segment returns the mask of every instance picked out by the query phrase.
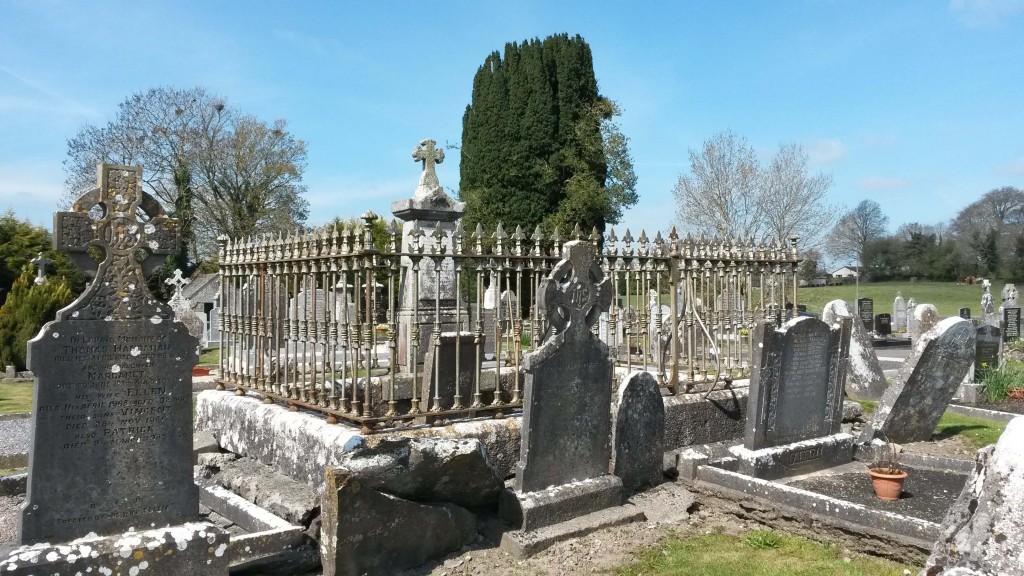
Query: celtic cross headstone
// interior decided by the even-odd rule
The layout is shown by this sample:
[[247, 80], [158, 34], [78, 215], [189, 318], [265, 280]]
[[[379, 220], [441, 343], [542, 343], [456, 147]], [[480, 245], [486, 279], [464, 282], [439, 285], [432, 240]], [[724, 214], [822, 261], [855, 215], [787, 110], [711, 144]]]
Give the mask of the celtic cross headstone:
[[37, 276], [34, 281], [35, 284], [40, 285], [45, 282], [46, 274], [46, 269], [52, 262], [50, 259], [46, 258], [43, 252], [39, 252], [36, 258], [33, 259], [29, 262], [37, 267]]
[[[180, 324], [172, 321], [172, 310], [149, 293], [145, 273], [178, 249], [177, 222], [167, 217], [156, 200], [141, 190], [141, 167], [100, 165], [98, 187], [81, 196], [70, 211], [55, 214], [54, 248], [65, 251], [85, 270], [95, 269], [94, 279], [79, 298], [58, 313], [29, 344], [29, 365], [37, 380], [33, 411], [33, 442], [30, 460], [27, 497], [22, 509], [19, 538], [21, 543], [68, 541], [92, 533], [103, 535], [179, 524], [198, 519], [198, 490], [192, 479], [191, 370], [198, 358], [198, 341]], [[87, 254], [91, 248], [104, 253], [99, 265]]]
[[539, 349], [524, 356], [526, 376], [521, 455], [517, 470], [515, 488], [521, 492], [531, 492], [607, 474], [610, 458], [610, 417], [612, 366], [608, 347], [592, 333], [591, 328], [610, 306], [612, 295], [611, 285], [599, 266], [595, 247], [588, 241], [572, 241], [564, 245], [563, 258], [541, 283], [537, 303], [540, 313], [546, 317], [550, 327], [546, 337]]
[[445, 157], [443, 149], [436, 148], [436, 141], [429, 139], [424, 139], [413, 149], [413, 159], [423, 164], [418, 186], [414, 194], [414, 198], [426, 197], [434, 194], [442, 189], [436, 174], [435, 165], [443, 162]]

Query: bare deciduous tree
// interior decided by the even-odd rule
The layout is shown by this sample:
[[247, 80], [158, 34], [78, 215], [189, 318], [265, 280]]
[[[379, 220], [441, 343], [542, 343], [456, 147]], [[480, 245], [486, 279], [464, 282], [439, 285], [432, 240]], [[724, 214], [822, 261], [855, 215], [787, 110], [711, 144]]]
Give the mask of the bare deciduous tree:
[[678, 218], [684, 228], [695, 233], [710, 233], [725, 236], [749, 236], [781, 239], [796, 236], [802, 238], [802, 245], [812, 248], [820, 245], [824, 237], [823, 231], [831, 227], [837, 216], [837, 208], [827, 205], [825, 196], [831, 185], [831, 177], [824, 174], [810, 174], [807, 167], [807, 156], [798, 144], [781, 145], [768, 167], [761, 166], [753, 149], [743, 137], [727, 131], [716, 135], [705, 142], [700, 150], [690, 149], [690, 173], [681, 175], [674, 190]]
[[828, 252], [837, 259], [856, 259], [858, 263], [863, 262], [864, 249], [867, 244], [884, 236], [888, 225], [888, 217], [884, 213], [878, 203], [871, 200], [863, 200], [852, 210], [842, 217], [831, 231], [827, 240]]
[[163, 87], [133, 94], [121, 104], [116, 118], [103, 127], [85, 126], [68, 143], [68, 157], [65, 161], [66, 183], [62, 204], [69, 205], [81, 191], [95, 185], [96, 165], [102, 162], [143, 166], [144, 187], [182, 221], [183, 238], [190, 243], [190, 258], [206, 257], [215, 249], [215, 237], [222, 233], [237, 237], [293, 226], [306, 220], [308, 208], [301, 179], [306, 160], [306, 144], [289, 134], [283, 119], [269, 125], [251, 116], [241, 114], [201, 87], [185, 90]]

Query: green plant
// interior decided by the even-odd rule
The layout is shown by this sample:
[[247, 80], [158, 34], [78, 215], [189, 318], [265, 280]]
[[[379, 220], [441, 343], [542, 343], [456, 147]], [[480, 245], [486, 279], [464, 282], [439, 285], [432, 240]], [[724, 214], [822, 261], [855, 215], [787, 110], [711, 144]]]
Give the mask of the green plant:
[[743, 544], [756, 549], [769, 549], [778, 548], [782, 542], [780, 535], [770, 530], [753, 530], [746, 535], [742, 540]]
[[982, 379], [983, 390], [990, 401], [996, 402], [1005, 400], [1014, 395], [1015, 391], [1024, 390], [1024, 362], [1008, 361], [1003, 366], [993, 370], [986, 370]]

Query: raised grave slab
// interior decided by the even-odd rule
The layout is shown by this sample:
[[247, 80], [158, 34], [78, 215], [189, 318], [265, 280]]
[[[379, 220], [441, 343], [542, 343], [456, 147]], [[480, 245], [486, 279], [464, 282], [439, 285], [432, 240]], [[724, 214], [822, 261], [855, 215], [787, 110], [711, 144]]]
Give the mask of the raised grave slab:
[[809, 472], [848, 463], [853, 459], [854, 439], [852, 435], [845, 433], [838, 434], [806, 440], [784, 445], [751, 450], [743, 446], [730, 447], [730, 452], [738, 461], [738, 472], [758, 478], [775, 479]]

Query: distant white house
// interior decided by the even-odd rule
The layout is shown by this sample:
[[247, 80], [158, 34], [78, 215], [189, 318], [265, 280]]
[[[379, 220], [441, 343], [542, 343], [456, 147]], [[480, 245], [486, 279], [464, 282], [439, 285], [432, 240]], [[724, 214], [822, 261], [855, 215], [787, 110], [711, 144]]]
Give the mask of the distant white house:
[[858, 277], [859, 273], [857, 267], [844, 266], [838, 269], [831, 273], [832, 278], [854, 278]]

